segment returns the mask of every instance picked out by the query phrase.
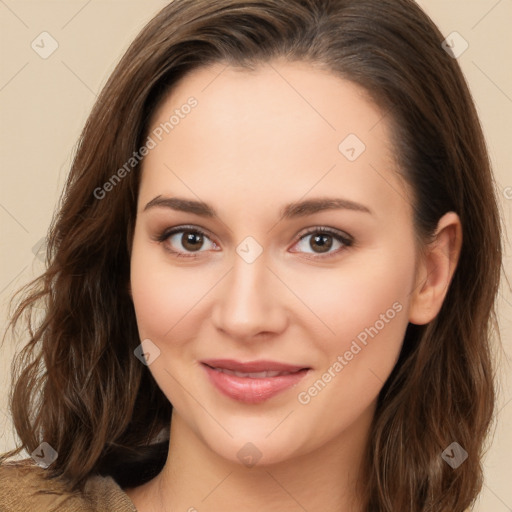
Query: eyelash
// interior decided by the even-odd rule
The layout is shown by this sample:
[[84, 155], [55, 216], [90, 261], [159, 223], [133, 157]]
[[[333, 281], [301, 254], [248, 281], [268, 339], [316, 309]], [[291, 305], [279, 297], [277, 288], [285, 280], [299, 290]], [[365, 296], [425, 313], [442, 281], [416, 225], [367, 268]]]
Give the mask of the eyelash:
[[[317, 226], [312, 228], [302, 234], [294, 245], [298, 243], [307, 236], [315, 234], [325, 234], [331, 236], [346, 248], [351, 247], [354, 243], [352, 238], [335, 230], [321, 226]], [[156, 241], [162, 244], [168, 240], [174, 234], [185, 232], [190, 232], [195, 234], [199, 234], [211, 240], [208, 234], [202, 230], [194, 226], [185, 225], [165, 230], [155, 237]], [[164, 249], [176, 256], [176, 257], [194, 259], [198, 257], [198, 254], [188, 253], [182, 253], [169, 248], [168, 246]], [[315, 256], [307, 256], [308, 259], [324, 259], [335, 256], [340, 253], [342, 249], [336, 251], [323, 254], [317, 252]], [[199, 253], [205, 251], [197, 251]], [[305, 253], [309, 254], [313, 253]]]

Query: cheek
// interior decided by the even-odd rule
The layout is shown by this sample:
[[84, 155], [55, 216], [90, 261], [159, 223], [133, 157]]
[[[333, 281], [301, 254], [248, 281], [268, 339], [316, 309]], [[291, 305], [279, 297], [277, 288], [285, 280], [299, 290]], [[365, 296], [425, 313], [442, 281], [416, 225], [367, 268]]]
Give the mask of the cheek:
[[139, 241], [135, 237], [131, 261], [131, 291], [141, 338], [148, 338], [162, 341], [178, 323], [191, 309], [204, 293], [201, 289], [206, 285], [198, 286], [192, 270], [173, 267], [164, 259], [167, 257], [163, 249], [145, 246], [143, 241]]
[[[295, 277], [295, 290], [301, 290], [302, 300], [329, 329], [325, 331], [328, 335], [320, 340], [323, 346], [323, 350], [331, 355], [335, 352], [347, 350], [354, 338], [361, 334], [360, 338], [363, 342], [368, 329], [374, 334], [377, 327], [378, 332], [401, 333], [407, 324], [406, 315], [398, 313], [407, 311], [412, 283], [414, 282], [414, 254], [397, 253], [381, 251], [369, 253], [362, 257], [347, 258], [345, 264], [341, 264], [338, 270], [330, 270], [324, 275]], [[332, 340], [327, 346], [325, 340]], [[306, 318], [314, 318], [310, 314]]]
[[317, 351], [322, 354], [321, 361], [311, 379], [297, 389], [297, 400], [309, 415], [324, 418], [320, 427], [322, 435], [330, 436], [354, 422], [375, 400], [394, 367], [399, 356], [408, 322], [407, 310], [413, 271], [413, 262], [397, 261], [392, 262], [383, 256], [379, 261], [373, 257], [371, 265], [363, 265], [359, 268], [344, 269], [337, 279], [324, 283], [323, 292], [318, 288], [310, 296], [312, 306], [321, 318], [334, 332], [325, 336], [316, 338]]

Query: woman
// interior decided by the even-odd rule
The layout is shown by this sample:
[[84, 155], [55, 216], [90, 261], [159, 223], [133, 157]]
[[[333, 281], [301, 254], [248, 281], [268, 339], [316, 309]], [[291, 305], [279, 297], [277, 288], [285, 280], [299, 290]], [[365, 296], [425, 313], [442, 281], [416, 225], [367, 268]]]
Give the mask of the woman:
[[200, 1], [176, 0], [163, 9], [137, 37], [113, 73], [86, 123], [59, 211], [49, 235], [47, 272], [35, 283], [13, 317], [13, 325], [42, 301], [46, 314], [34, 329], [18, 363], [12, 401], [13, 420], [22, 445], [32, 456], [28, 464], [3, 464], [1, 502], [7, 510], [225, 510], [464, 511], [475, 501], [482, 484], [481, 454], [495, 404], [489, 341], [501, 264], [499, 219], [488, 156], [475, 108], [457, 62], [442, 48], [443, 35], [413, 1], [405, 0]]

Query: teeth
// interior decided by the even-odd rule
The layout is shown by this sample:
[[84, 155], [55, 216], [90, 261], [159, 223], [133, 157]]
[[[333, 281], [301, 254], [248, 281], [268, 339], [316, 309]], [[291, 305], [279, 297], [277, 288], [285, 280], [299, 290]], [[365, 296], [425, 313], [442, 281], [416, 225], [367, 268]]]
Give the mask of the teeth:
[[216, 370], [222, 373], [239, 377], [248, 378], [255, 378], [253, 379], [262, 378], [266, 378], [280, 376], [288, 375], [292, 372], [269, 371], [253, 372], [243, 372], [228, 370], [229, 369], [216, 368]]

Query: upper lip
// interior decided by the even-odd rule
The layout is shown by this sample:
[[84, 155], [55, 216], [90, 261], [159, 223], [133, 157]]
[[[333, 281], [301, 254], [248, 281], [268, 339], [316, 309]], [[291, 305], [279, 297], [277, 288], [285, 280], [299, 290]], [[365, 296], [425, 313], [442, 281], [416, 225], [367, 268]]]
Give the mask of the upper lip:
[[247, 373], [267, 371], [294, 372], [305, 369], [308, 369], [308, 367], [287, 364], [275, 361], [265, 360], [249, 361], [245, 362], [228, 359], [209, 359], [201, 361], [204, 364], [213, 368], [223, 369], [228, 370]]

